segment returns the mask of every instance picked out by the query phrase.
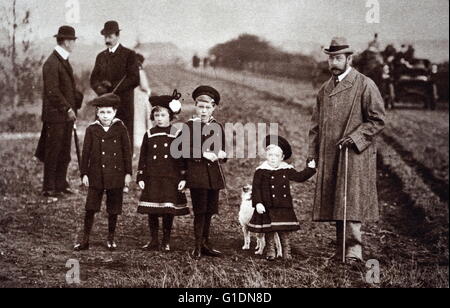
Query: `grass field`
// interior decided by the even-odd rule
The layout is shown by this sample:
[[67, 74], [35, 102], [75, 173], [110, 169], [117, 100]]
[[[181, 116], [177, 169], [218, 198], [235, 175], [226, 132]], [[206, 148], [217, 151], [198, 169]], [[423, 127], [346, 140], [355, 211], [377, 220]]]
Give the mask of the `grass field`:
[[[343, 266], [326, 260], [334, 251], [334, 226], [311, 222], [314, 181], [292, 185], [296, 211], [301, 221], [302, 229], [293, 236], [294, 259], [290, 262], [278, 261], [270, 264], [249, 252], [240, 251], [243, 241], [238, 219], [241, 186], [251, 182], [253, 171], [260, 161], [253, 159], [232, 159], [224, 167], [227, 180], [229, 205], [222, 194], [220, 215], [214, 218], [212, 236], [216, 245], [225, 255], [219, 259], [204, 258], [196, 262], [189, 257], [193, 242], [192, 215], [176, 218], [172, 241], [173, 253], [145, 252], [139, 248], [148, 240], [146, 217], [135, 213], [140, 192], [134, 184], [124, 203], [124, 215], [119, 218], [118, 237], [119, 251], [112, 253], [106, 250], [107, 219], [104, 212], [96, 216], [90, 251], [76, 254], [71, 248], [81, 234], [86, 189], [81, 187], [75, 158], [70, 165], [71, 186], [79, 191], [76, 195], [53, 203], [41, 197], [42, 165], [32, 158], [37, 142], [36, 138], [22, 140], [8, 139], [1, 140], [0, 161], [2, 176], [0, 183], [1, 208], [0, 223], [0, 287], [69, 287], [65, 280], [67, 259], [75, 259], [80, 262], [81, 280], [79, 287], [442, 287], [448, 287], [448, 201], [438, 198], [444, 205], [434, 218], [441, 223], [441, 228], [432, 228], [427, 211], [413, 201], [405, 188], [404, 175], [398, 173], [394, 165], [385, 166], [386, 159], [381, 156], [379, 160], [378, 185], [382, 218], [379, 223], [364, 226], [365, 258], [379, 260], [381, 279], [380, 284], [370, 284], [365, 281], [367, 268]], [[294, 100], [283, 99], [245, 83], [243, 77], [226, 78], [190, 72], [176, 67], [152, 67], [147, 70], [155, 93], [171, 93], [175, 87], [183, 94], [185, 107], [179, 121], [185, 121], [192, 113], [191, 93], [198, 84], [209, 84], [218, 88], [224, 98], [216, 117], [222, 122], [259, 123], [279, 122], [280, 133], [292, 141], [294, 153], [292, 163], [300, 168], [305, 164], [307, 147], [306, 143], [310, 116], [310, 107], [314, 102], [314, 93], [310, 85], [300, 85], [303, 93]], [[419, 161], [433, 171], [436, 179], [449, 180], [442, 168], [448, 161], [448, 127], [443, 124], [448, 119], [448, 111], [439, 111], [444, 115], [434, 117], [440, 122], [424, 121], [421, 131], [431, 126], [435, 127], [436, 134], [424, 134], [436, 153], [431, 163], [424, 154], [416, 154], [412, 163]], [[410, 132], [402, 147], [408, 149], [421, 135]], [[396, 120], [398, 126], [389, 126], [385, 132], [389, 137], [396, 128], [413, 126], [409, 122], [402, 125]], [[403, 162], [402, 154], [394, 150], [391, 160]], [[269, 89], [279, 87], [280, 80], [274, 80]], [[398, 110], [397, 118], [407, 121]], [[412, 112], [406, 116], [418, 117]]]

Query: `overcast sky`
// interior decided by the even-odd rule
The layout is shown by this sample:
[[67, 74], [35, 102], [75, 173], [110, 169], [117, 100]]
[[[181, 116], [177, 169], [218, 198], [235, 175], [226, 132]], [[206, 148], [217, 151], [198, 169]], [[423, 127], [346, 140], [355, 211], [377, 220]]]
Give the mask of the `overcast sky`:
[[[376, 31], [383, 41], [410, 41], [428, 39], [449, 39], [449, 0], [380, 0], [380, 24], [370, 24], [366, 22], [367, 0], [178, 0], [78, 0], [80, 5], [80, 24], [73, 24], [82, 40], [103, 42], [99, 32], [106, 20], [114, 19], [120, 22], [124, 42], [133, 43], [138, 36], [142, 41], [165, 42], [173, 42], [183, 48], [204, 50], [218, 43], [231, 39], [244, 32], [259, 35], [277, 45], [281, 45], [287, 42], [314, 42], [325, 45], [329, 43], [331, 36], [338, 34], [348, 37], [350, 41], [368, 41]], [[67, 11], [66, 4], [67, 0], [17, 0], [20, 5], [31, 8], [33, 15], [33, 27], [41, 39], [55, 34], [59, 25], [68, 24], [65, 16]]]

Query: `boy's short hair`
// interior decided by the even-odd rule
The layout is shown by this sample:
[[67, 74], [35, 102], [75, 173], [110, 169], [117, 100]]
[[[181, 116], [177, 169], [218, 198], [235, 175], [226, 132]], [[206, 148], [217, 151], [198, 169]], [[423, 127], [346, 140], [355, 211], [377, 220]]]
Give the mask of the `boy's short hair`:
[[212, 105], [216, 106], [216, 104], [213, 98], [212, 98], [208, 95], [204, 94], [206, 95], [200, 95], [200, 96], [196, 98], [195, 102], [196, 106], [198, 102], [202, 102], [214, 104]]
[[154, 121], [154, 115], [157, 111], [158, 112], [165, 110], [168, 111], [169, 115], [169, 120], [172, 121], [175, 117], [174, 113], [169, 109], [161, 106], [156, 106], [151, 109], [150, 120]]

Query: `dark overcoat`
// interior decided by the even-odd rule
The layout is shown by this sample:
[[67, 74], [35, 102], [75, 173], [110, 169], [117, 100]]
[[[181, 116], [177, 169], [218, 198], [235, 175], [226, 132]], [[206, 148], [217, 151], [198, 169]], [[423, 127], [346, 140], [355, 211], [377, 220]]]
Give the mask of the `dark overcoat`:
[[114, 122], [106, 133], [99, 121], [96, 121], [87, 128], [83, 145], [81, 169], [81, 176], [87, 175], [89, 179], [89, 187], [97, 189], [108, 189], [123, 188], [125, 183], [124, 181], [126, 173], [132, 175], [132, 164], [131, 145], [126, 127], [121, 120], [114, 119]]
[[111, 82], [112, 88], [107, 90], [112, 91], [119, 83], [123, 77], [126, 77], [114, 93], [120, 97], [121, 102], [117, 112], [116, 117], [127, 122], [133, 120], [134, 94], [134, 90], [139, 84], [139, 69], [135, 52], [121, 45], [117, 49], [114, 53], [110, 53], [108, 49], [104, 50], [97, 56], [94, 68], [90, 78], [90, 83], [93, 90], [98, 94], [104, 94], [98, 91], [102, 82], [107, 81]]
[[317, 98], [317, 102], [313, 112], [311, 128], [309, 135], [309, 157], [316, 160], [318, 168], [313, 213], [313, 221], [333, 221], [344, 220], [344, 151], [340, 151], [337, 146], [338, 141], [345, 136], [350, 136], [355, 144], [349, 150], [348, 173], [347, 220], [354, 221], [376, 221], [379, 217], [378, 199], [376, 182], [377, 174], [376, 168], [377, 156], [376, 137], [383, 129], [385, 125], [385, 112], [383, 100], [377, 87], [373, 81], [353, 68], [347, 76], [334, 88], [333, 78], [328, 81], [320, 88]]
[[148, 130], [145, 134], [142, 141], [141, 149], [138, 166], [137, 182], [153, 178], [155, 179], [167, 177], [180, 181], [182, 179], [184, 171], [184, 164], [182, 158], [176, 159], [172, 156], [170, 151], [172, 142], [178, 136], [178, 130], [173, 125], [163, 128], [156, 126]]
[[83, 96], [80, 92], [76, 90], [75, 81], [72, 68], [68, 60], [64, 60], [55, 50], [45, 62], [43, 66], [43, 93], [42, 116], [42, 121], [52, 123], [60, 123], [69, 121], [68, 115], [67, 111], [71, 108], [75, 111], [81, 108], [82, 100]]
[[225, 180], [221, 168], [221, 164], [226, 162], [226, 159], [212, 162], [202, 157], [203, 151], [209, 151], [213, 152], [217, 155], [221, 149], [225, 152], [225, 132], [223, 126], [213, 118], [207, 123], [202, 123], [199, 118], [189, 120], [184, 126], [180, 138], [184, 140], [188, 141], [188, 145], [182, 144], [189, 147], [189, 152], [188, 157], [184, 156], [185, 160], [186, 178], [188, 188], [201, 189], [206, 189], [219, 190], [225, 188]]
[[64, 153], [69, 153], [63, 160], [67, 162], [70, 161], [70, 136], [68, 136], [69, 143], [65, 140], [55, 140], [52, 137], [49, 145], [48, 136], [54, 136], [55, 134], [52, 130], [53, 125], [46, 125], [45, 123], [63, 123], [70, 122], [68, 115], [68, 110], [71, 109], [75, 112], [82, 107], [83, 94], [77, 90], [73, 73], [73, 69], [68, 60], [64, 60], [57, 51], [53, 51], [51, 55], [48, 57], [43, 66], [43, 85], [42, 108], [41, 118], [44, 123], [38, 144], [35, 155], [39, 160], [45, 163], [45, 158], [46, 148], [62, 148], [57, 145], [51, 143], [58, 142], [66, 147], [61, 149]]

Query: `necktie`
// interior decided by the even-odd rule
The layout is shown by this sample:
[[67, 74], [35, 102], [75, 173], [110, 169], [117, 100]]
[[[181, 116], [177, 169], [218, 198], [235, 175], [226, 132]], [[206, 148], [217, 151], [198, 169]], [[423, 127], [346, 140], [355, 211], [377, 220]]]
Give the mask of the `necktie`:
[[339, 79], [340, 78], [336, 77], [334, 79], [334, 86], [336, 87], [339, 83]]

